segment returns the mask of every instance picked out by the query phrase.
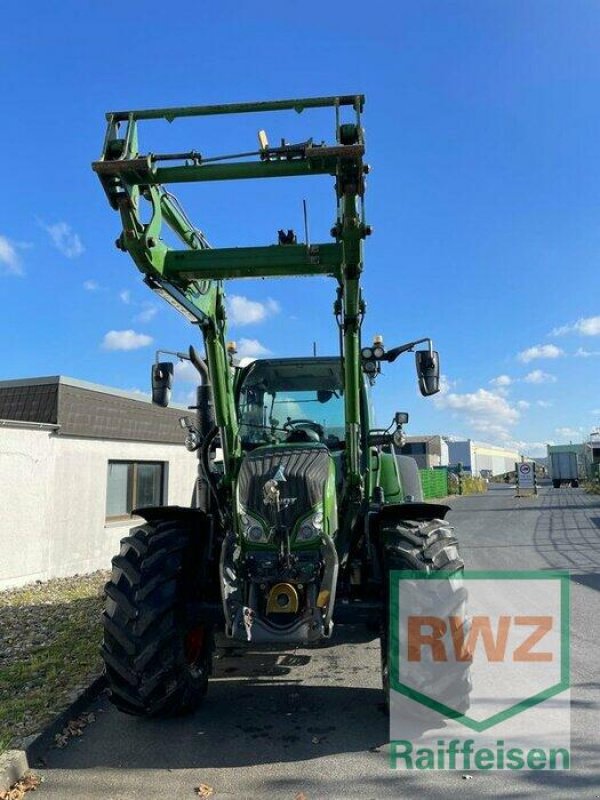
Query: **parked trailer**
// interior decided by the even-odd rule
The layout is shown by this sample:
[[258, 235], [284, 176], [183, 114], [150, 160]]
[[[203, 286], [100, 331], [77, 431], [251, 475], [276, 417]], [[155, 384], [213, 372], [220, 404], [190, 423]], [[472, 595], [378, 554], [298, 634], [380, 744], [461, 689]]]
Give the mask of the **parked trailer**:
[[579, 486], [579, 475], [577, 454], [574, 452], [550, 452], [550, 466], [552, 481], [554, 488], [559, 488], [564, 483], [568, 483], [575, 488]]

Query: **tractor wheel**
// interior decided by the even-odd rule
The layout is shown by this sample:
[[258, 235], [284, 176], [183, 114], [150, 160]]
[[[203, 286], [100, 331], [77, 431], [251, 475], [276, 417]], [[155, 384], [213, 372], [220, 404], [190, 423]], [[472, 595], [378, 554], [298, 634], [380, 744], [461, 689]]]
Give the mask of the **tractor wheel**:
[[198, 706], [206, 693], [214, 646], [211, 627], [192, 617], [188, 609], [199, 594], [197, 575], [201, 553], [198, 533], [182, 520], [158, 520], [135, 528], [130, 535], [122, 540], [120, 554], [112, 559], [112, 577], [105, 587], [106, 601], [103, 617], [104, 637], [102, 652], [112, 702], [120, 711], [141, 716], [168, 716], [189, 712]]
[[[385, 705], [389, 709], [390, 678], [389, 673], [389, 607], [390, 573], [396, 570], [405, 570], [427, 574], [438, 573], [448, 580], [438, 592], [438, 599], [436, 607], [423, 609], [424, 613], [433, 614], [442, 618], [454, 615], [464, 618], [465, 612], [466, 591], [460, 579], [464, 570], [464, 563], [458, 552], [458, 542], [451, 526], [445, 521], [437, 519], [428, 521], [416, 521], [386, 522], [381, 529], [381, 536], [384, 576], [384, 608], [381, 633], [381, 669]], [[457, 710], [465, 711], [469, 706], [470, 679], [468, 666], [460, 665], [452, 679], [452, 684], [444, 689], [452, 694]], [[422, 676], [425, 685], [428, 681], [426, 663]]]

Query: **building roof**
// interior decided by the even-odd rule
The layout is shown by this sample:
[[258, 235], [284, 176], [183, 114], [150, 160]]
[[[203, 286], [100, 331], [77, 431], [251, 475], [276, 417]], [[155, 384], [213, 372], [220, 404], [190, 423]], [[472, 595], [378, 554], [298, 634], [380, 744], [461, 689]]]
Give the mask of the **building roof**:
[[[22, 387], [52, 385], [60, 384], [125, 398], [150, 403], [150, 394], [147, 395], [141, 392], [133, 390], [129, 391], [91, 382], [81, 380], [67, 376], [58, 375], [56, 376], [44, 376], [18, 379], [4, 380], [0, 380], [0, 389], [7, 387]], [[178, 405], [172, 407], [186, 408]]]
[[182, 435], [178, 421], [185, 407], [177, 406], [165, 409], [153, 405], [148, 398], [138, 394], [62, 376], [44, 376], [24, 379], [0, 381], [0, 419], [22, 422], [40, 423], [57, 426], [57, 434], [93, 438], [170, 443], [182, 444]]

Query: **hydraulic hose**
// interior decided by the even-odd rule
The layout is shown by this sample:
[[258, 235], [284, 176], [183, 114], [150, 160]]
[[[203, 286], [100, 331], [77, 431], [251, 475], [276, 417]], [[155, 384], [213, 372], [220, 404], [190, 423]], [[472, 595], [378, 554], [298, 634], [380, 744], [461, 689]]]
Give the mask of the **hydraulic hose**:
[[218, 426], [214, 426], [203, 440], [200, 451], [200, 461], [201, 467], [209, 488], [214, 498], [218, 516], [222, 524], [224, 524], [224, 518], [220, 508], [216, 481], [214, 475], [210, 469], [209, 454], [210, 447], [214, 439], [219, 432]]

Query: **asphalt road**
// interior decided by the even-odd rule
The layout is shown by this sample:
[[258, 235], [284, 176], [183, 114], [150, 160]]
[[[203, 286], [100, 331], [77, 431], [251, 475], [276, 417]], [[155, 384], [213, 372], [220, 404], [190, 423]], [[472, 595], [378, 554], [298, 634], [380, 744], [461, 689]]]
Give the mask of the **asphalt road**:
[[302, 793], [309, 800], [324, 798], [428, 798], [438, 800], [458, 791], [465, 798], [497, 797], [600, 798], [600, 500], [579, 490], [543, 488], [538, 497], [516, 500], [514, 488], [493, 486], [486, 496], [453, 499], [450, 518], [459, 533], [468, 569], [569, 569], [572, 573], [572, 768], [570, 772], [474, 773], [468, 781], [461, 772], [408, 773], [391, 771], [388, 766], [386, 718], [381, 708], [378, 641], [366, 629], [338, 626], [332, 644], [318, 649], [273, 649], [247, 653], [232, 649], [219, 658], [206, 703], [192, 718], [165, 721], [140, 720], [118, 713], [103, 700], [98, 705], [97, 720], [64, 749], [49, 751], [38, 795], [41, 800], [151, 800], [193, 797], [199, 783], [214, 787], [214, 798], [292, 800]]

